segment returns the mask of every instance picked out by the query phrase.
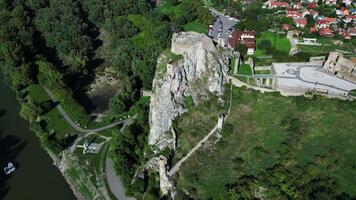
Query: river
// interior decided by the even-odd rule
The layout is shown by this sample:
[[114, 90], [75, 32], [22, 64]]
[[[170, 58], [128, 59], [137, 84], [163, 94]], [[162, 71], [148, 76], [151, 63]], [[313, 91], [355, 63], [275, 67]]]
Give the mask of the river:
[[[28, 123], [19, 116], [20, 107], [16, 100], [15, 95], [4, 82], [0, 76], [0, 169], [0, 199], [9, 200], [75, 200], [74, 195], [58, 169], [53, 164], [52, 160], [43, 149], [41, 149], [40, 144], [34, 133], [29, 130]], [[13, 161], [18, 169], [10, 176], [5, 176], [3, 172], [3, 166], [9, 161]]]

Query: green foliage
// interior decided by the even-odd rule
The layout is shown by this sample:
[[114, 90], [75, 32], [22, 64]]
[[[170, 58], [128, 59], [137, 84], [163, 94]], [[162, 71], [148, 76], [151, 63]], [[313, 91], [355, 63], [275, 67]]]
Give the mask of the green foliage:
[[247, 52], [247, 48], [246, 45], [240, 44], [235, 47], [235, 51], [238, 51], [239, 52], [241, 56], [245, 56]]
[[145, 188], [144, 184], [141, 184], [142, 180], [140, 179], [135, 179], [134, 184], [131, 184], [131, 182], [134, 178], [134, 176], [136, 169], [143, 166], [147, 160], [149, 151], [148, 149], [147, 142], [148, 133], [149, 129], [148, 124], [148, 104], [145, 104], [136, 106], [140, 106], [139, 112], [136, 115], [136, 121], [132, 124], [127, 127], [119, 134], [115, 134], [112, 141], [110, 149], [109, 154], [113, 161], [115, 169], [120, 176], [125, 186], [127, 193], [136, 197], [141, 197], [147, 188]]
[[48, 88], [59, 102], [74, 120], [81, 122], [83, 124], [87, 123], [88, 119], [84, 108], [75, 101], [73, 97], [73, 93], [70, 88], [68, 88], [64, 82], [63, 77], [53, 66], [52, 64], [44, 60], [38, 60], [36, 63], [38, 67], [38, 74], [37, 78], [41, 86]]
[[12, 9], [6, 9], [8, 4], [4, 2], [0, 6], [0, 52], [1, 70], [9, 81], [12, 87], [16, 89], [21, 89], [32, 83], [33, 79], [32, 75], [33, 69], [29, 60], [31, 59], [33, 47], [33, 29], [30, 25], [30, 16], [27, 10], [23, 6], [18, 4], [13, 6]]
[[137, 101], [140, 97], [140, 92], [138, 89], [139, 87], [137, 78], [133, 77], [129, 78], [131, 79], [123, 79], [119, 86], [116, 96], [111, 99], [110, 104], [110, 109], [114, 115], [119, 115], [123, 113], [128, 111], [135, 101]]
[[72, 73], [82, 73], [86, 64], [88, 61], [88, 56], [92, 47], [90, 39], [86, 34], [87, 25], [84, 21], [81, 15], [79, 2], [62, 0], [50, 0], [47, 6], [36, 10], [35, 24], [37, 29], [42, 33], [48, 47], [55, 48], [59, 56], [66, 64], [70, 65], [69, 71]]
[[356, 89], [349, 91], [349, 95], [354, 96], [356, 96]]
[[272, 47], [272, 42], [271, 44], [270, 40], [264, 40], [260, 41], [260, 43], [258, 44], [258, 48], [264, 51], [265, 51]]
[[188, 109], [192, 109], [194, 106], [194, 102], [192, 96], [186, 96], [185, 99], [185, 103]]
[[239, 74], [248, 75], [252, 75], [252, 70], [249, 64], [241, 64], [239, 68]]
[[[252, 199], [257, 192], [266, 199], [351, 199], [356, 196], [356, 192], [352, 185], [355, 174], [352, 169], [355, 163], [352, 159], [356, 149], [352, 147], [356, 140], [352, 133], [354, 126], [356, 111], [355, 102], [346, 102], [334, 99], [329, 99], [319, 96], [309, 99], [302, 97], [283, 97], [277, 93], [262, 93], [242, 88], [235, 88], [230, 116], [226, 118], [222, 133], [222, 139], [216, 143], [216, 138], [211, 138], [206, 144], [215, 144], [212, 148], [207, 147], [201, 148], [188, 160], [181, 166], [177, 182], [178, 186], [186, 190], [194, 197], [200, 199]], [[193, 124], [208, 122], [205, 118], [196, 118], [186, 114], [176, 126], [181, 126], [183, 121], [188, 121]], [[192, 135], [180, 135], [180, 141], [191, 140]], [[177, 154], [181, 153], [182, 149], [178, 147]], [[206, 135], [202, 133], [196, 137]], [[176, 133], [180, 133], [179, 128]]]

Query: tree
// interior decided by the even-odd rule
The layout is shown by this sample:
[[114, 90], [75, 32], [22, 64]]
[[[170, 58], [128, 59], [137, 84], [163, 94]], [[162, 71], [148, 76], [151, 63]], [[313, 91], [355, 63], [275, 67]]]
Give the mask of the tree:
[[129, 110], [129, 109], [138, 98], [140, 97], [139, 84], [137, 77], [131, 77], [129, 78], [123, 78], [122, 82], [120, 82], [119, 88], [118, 88], [116, 96], [113, 97], [110, 101], [110, 108], [111, 112], [115, 115], [119, 115]]
[[307, 14], [305, 18], [307, 19], [307, 26], [308, 28], [316, 26], [315, 25], [315, 21], [312, 15], [308, 14], [308, 16]]
[[242, 56], [246, 55], [247, 51], [247, 49], [246, 45], [240, 44], [239, 44], [235, 47], [235, 51], [238, 51]]
[[268, 40], [263, 40], [257, 45], [258, 47], [258, 48], [264, 51], [265, 51], [271, 47], [272, 47], [272, 43]]

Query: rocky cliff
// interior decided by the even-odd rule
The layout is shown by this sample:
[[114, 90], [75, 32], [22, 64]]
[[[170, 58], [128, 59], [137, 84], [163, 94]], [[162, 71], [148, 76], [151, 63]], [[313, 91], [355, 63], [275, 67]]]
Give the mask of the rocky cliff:
[[203, 99], [207, 99], [211, 95], [222, 95], [224, 88], [223, 86], [226, 81], [228, 57], [219, 52], [215, 47], [211, 39], [205, 35], [192, 32], [182, 32], [173, 35], [171, 52], [162, 55], [158, 61], [157, 71], [154, 79], [150, 105], [150, 125], [149, 144], [155, 146], [157, 150], [161, 150], [167, 147], [174, 148], [175, 142], [175, 138], [170, 132], [170, 128], [175, 117], [187, 111], [185, 108], [185, 103], [188, 96], [192, 97], [195, 104], [199, 103]]

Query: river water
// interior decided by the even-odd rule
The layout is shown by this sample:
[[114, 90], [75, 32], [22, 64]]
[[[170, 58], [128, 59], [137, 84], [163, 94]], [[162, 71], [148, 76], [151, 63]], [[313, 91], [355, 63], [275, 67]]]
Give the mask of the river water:
[[[0, 199], [9, 200], [74, 200], [75, 198], [68, 185], [58, 169], [54, 166], [52, 160], [43, 149], [41, 149], [40, 144], [34, 133], [29, 130], [28, 123], [18, 115], [20, 107], [16, 100], [15, 95], [5, 84], [0, 75], [0, 171]], [[3, 172], [4, 165], [9, 161], [14, 162], [17, 169], [11, 176], [5, 176]]]

